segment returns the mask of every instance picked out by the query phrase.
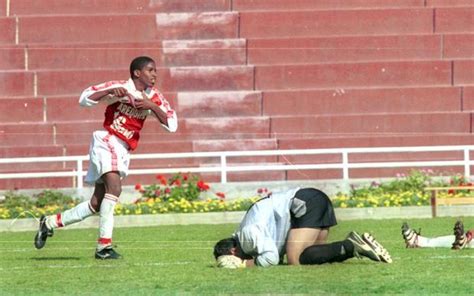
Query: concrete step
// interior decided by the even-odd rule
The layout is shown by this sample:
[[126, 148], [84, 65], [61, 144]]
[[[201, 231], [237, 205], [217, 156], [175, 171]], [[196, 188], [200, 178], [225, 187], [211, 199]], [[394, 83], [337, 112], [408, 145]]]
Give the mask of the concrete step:
[[[406, 35], [402, 36], [358, 36], [336, 37], [318, 37], [276, 38], [248, 39], [248, 59], [250, 64], [293, 64], [358, 62], [371, 61], [421, 60], [430, 60], [441, 59], [442, 47], [442, 37], [437, 35]], [[458, 43], [454, 40], [451, 43], [453, 50]], [[465, 47], [469, 46], [466, 41]], [[456, 50], [461, 50], [466, 51], [461, 48]]]
[[391, 35], [416, 34], [431, 34], [433, 31], [433, 9], [419, 8], [412, 8], [408, 9], [383, 9], [371, 10], [367, 9], [355, 10], [311, 11], [278, 11], [240, 12], [240, 36], [244, 38], [271, 38], [294, 37], [339, 36]]
[[[57, 42], [64, 43], [127, 42], [146, 42], [170, 39], [234, 39], [239, 37], [239, 13], [229, 11], [214, 11], [212, 12], [148, 13], [132, 14], [128, 13], [118, 14], [106, 14], [96, 15], [90, 14], [76, 15], [19, 16], [18, 21], [18, 43], [23, 44], [49, 44]], [[2, 22], [8, 30], [8, 35], [2, 43], [13, 43], [15, 39], [15, 30], [16, 26], [15, 19], [9, 18], [1, 18]]]
[[140, 13], [153, 12], [153, 5], [150, 5], [155, 1], [145, 0], [135, 0], [131, 1], [127, 0], [117, 0], [113, 1], [107, 0], [84, 0], [71, 2], [60, 0], [56, 0], [48, 1], [48, 5], [38, 2], [33, 2], [26, 0], [17, 0], [9, 2], [10, 15], [56, 15], [79, 14], [99, 14]]
[[176, 137], [180, 139], [194, 139], [192, 140], [203, 139], [264, 139], [270, 137], [270, 118], [261, 116], [255, 117], [245, 116], [247, 117], [233, 117], [211, 118], [192, 118], [186, 119], [181, 123], [178, 133], [176, 133]]
[[253, 116], [258, 116], [262, 114], [262, 95], [260, 92], [252, 91], [222, 91], [220, 92], [180, 92], [177, 96], [177, 111], [180, 117], [184, 118], [205, 117]]
[[53, 134], [53, 125], [50, 123], [34, 122], [36, 123], [0, 123], [0, 147], [13, 146], [32, 146], [32, 147], [44, 145], [51, 145], [55, 144]]
[[[32, 2], [28, 0], [16, 0], [10, 2], [10, 15], [54, 15], [77, 14], [115, 14], [138, 13], [163, 12], [174, 12], [205, 11], [219, 11], [230, 10], [230, 0], [133, 0], [117, 0], [113, 1], [109, 0], [83, 0], [76, 2], [69, 2], [62, 0], [55, 0], [49, 1], [47, 6], [41, 3]], [[5, 16], [5, 9], [0, 7], [0, 13]]]
[[[26, 97], [20, 97], [18, 98], [0, 98], [0, 103], [4, 111], [5, 112], [0, 112], [0, 123], [12, 123], [35, 122], [41, 122], [45, 121], [44, 112], [44, 101], [42, 98]], [[64, 114], [64, 108], [63, 111]]]
[[0, 16], [6, 16], [7, 7], [7, 3], [6, 1], [1, 3], [0, 4]]
[[4, 67], [0, 61], [0, 68], [9, 67], [15, 69], [25, 69], [24, 55], [28, 56], [26, 69], [34, 70], [57, 69], [100, 69], [129, 64], [133, 58], [143, 55], [149, 56], [155, 59], [157, 67], [233, 65], [242, 65], [246, 63], [246, 45], [244, 39], [233, 39], [227, 40], [176, 40], [148, 42], [139, 42], [79, 44], [63, 44], [33, 45], [25, 49], [13, 48], [0, 49], [0, 56], [9, 55], [15, 57], [14, 64], [12, 60]]
[[1, 96], [34, 96], [34, 73], [30, 72], [20, 71], [0, 71], [0, 84]]
[[25, 49], [20, 47], [12, 46], [6, 46], [4, 47], [0, 47], [0, 71], [7, 70], [16, 70], [25, 69]]
[[474, 86], [470, 86], [468, 87], [464, 87], [463, 90], [463, 105], [462, 107], [464, 111], [473, 111], [474, 109]]
[[313, 0], [274, 0], [270, 1], [252, 0], [233, 0], [233, 9], [237, 11], [278, 11], [305, 10], [330, 10], [351, 9], [374, 8], [397, 8], [424, 7], [424, 0], [394, 0], [390, 1], [380, 0], [321, 0], [317, 1]]
[[426, 0], [426, 6], [429, 7], [470, 7], [474, 6], [474, 3], [470, 0], [458, 0], [454, 1], [450, 0]]
[[[221, 118], [197, 118], [181, 119], [179, 123], [179, 130], [175, 133], [169, 133], [160, 127], [158, 120], [148, 119], [143, 129], [140, 134], [141, 138], [150, 141], [177, 141], [203, 139], [254, 139], [269, 138], [270, 122], [269, 117], [225, 117]], [[102, 128], [102, 121], [69, 121], [67, 122], [56, 122], [54, 125], [55, 131], [54, 136], [55, 144], [68, 144], [89, 143], [93, 131]]]
[[49, 44], [57, 42], [66, 43], [115, 42], [128, 42], [132, 40], [136, 42], [144, 42], [160, 40], [157, 32], [156, 14], [146, 14], [101, 15], [94, 15], [42, 16], [29, 16], [19, 17], [18, 22], [18, 40], [20, 44], [27, 44], [36, 43]]
[[233, 0], [195, 0], [191, 1], [187, 0], [152, 0], [150, 4], [151, 7], [158, 12], [198, 12], [221, 11], [226, 11], [231, 10]]
[[62, 188], [70, 188], [76, 186], [75, 180], [70, 177], [53, 177], [51, 178], [36, 178], [14, 179], [0, 179], [0, 188], [6, 191], [13, 190], [11, 191], [22, 189], [42, 189], [46, 188], [52, 190]]
[[211, 66], [209, 67], [177, 67], [169, 69], [169, 82], [167, 85], [166, 77], [162, 87], [162, 89], [169, 91], [223, 91], [246, 90], [254, 90], [254, 66]]
[[471, 114], [462, 112], [437, 112], [433, 113], [425, 112], [424, 113], [396, 114], [368, 114], [313, 116], [308, 115], [304, 116], [275, 116], [271, 118], [271, 134], [279, 139], [300, 137], [301, 138], [313, 138], [326, 135], [338, 135], [345, 136], [356, 133], [361, 135], [368, 134], [378, 135], [391, 134], [431, 134], [434, 136], [441, 133], [455, 133], [470, 134], [472, 129]]
[[239, 14], [236, 12], [232, 12], [214, 12], [160, 13], [156, 14], [156, 37], [163, 40], [168, 39], [224, 39], [228, 38], [233, 39], [239, 37]]
[[474, 3], [471, 2], [470, 7], [460, 7], [438, 8], [435, 11], [435, 33], [474, 33]]
[[[8, 71], [0, 72], [0, 89], [2, 89], [1, 97], [12, 96], [52, 96], [79, 95], [86, 88], [91, 85], [97, 84], [114, 79], [127, 79], [129, 76], [129, 70], [125, 68], [111, 68], [109, 69], [94, 70], [80, 69], [72, 69], [29, 71]], [[158, 73], [157, 86], [162, 92], [193, 91], [207, 91], [250, 90], [254, 89], [254, 66], [209, 66], [207, 67], [182, 67], [160, 68], [156, 69]], [[114, 77], [111, 77], [111, 73], [114, 73]]]
[[474, 85], [474, 59], [472, 60], [458, 60], [454, 61], [454, 72], [453, 77], [454, 75], [453, 81], [454, 85]]
[[243, 39], [215, 39], [213, 40], [167, 40], [163, 41], [163, 65], [168, 66], [189, 66], [212, 65], [241, 65], [246, 64], [246, 41]]
[[256, 89], [261, 90], [293, 89], [322, 88], [331, 88], [372, 87], [402, 87], [425, 86], [449, 86], [452, 84], [451, 69], [451, 63], [447, 61], [419, 61], [407, 62], [380, 62], [327, 64], [281, 65], [256, 66], [255, 78], [256, 80]]
[[474, 59], [474, 34], [448, 34], [443, 36], [444, 45], [443, 46], [443, 57], [447, 59]]
[[16, 30], [16, 26], [15, 19], [10, 17], [8, 18], [4, 17], [0, 17], [0, 26], [2, 29], [2, 34], [0, 34], [0, 45], [14, 45], [16, 38], [15, 40], [16, 35], [15, 34]]
[[461, 97], [462, 88], [456, 87], [425, 87], [421, 88], [390, 88], [370, 89], [314, 90], [293, 90], [267, 91], [263, 92], [263, 114], [269, 116], [292, 115], [296, 116], [303, 115], [327, 115], [348, 114], [395, 113], [412, 113], [458, 111], [465, 110], [462, 104], [466, 99], [462, 100]]

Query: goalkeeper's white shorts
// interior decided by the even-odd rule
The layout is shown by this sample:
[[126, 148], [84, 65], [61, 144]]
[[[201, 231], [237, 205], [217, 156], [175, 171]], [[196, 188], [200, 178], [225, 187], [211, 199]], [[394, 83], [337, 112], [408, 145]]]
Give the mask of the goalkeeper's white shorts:
[[101, 176], [107, 172], [118, 171], [122, 179], [129, 174], [128, 173], [130, 159], [130, 155], [127, 144], [124, 141], [104, 130], [93, 132], [93, 134], [89, 152], [89, 166], [87, 174], [84, 181], [89, 184], [102, 183]]

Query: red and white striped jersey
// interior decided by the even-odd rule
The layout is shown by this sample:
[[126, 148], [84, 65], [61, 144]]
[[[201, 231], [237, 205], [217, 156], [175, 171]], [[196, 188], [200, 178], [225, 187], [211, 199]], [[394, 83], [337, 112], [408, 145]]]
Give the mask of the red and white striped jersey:
[[130, 150], [135, 150], [137, 146], [140, 136], [140, 132], [143, 127], [146, 117], [150, 114], [154, 113], [150, 110], [140, 110], [136, 108], [134, 103], [136, 100], [149, 99], [159, 106], [161, 110], [167, 114], [167, 125], [163, 124], [161, 125], [170, 132], [175, 132], [177, 129], [177, 114], [171, 107], [169, 103], [159, 91], [155, 88], [149, 88], [145, 90], [147, 98], [142, 98], [142, 93], [136, 89], [132, 79], [125, 81], [111, 81], [89, 87], [83, 91], [80, 97], [79, 102], [81, 106], [89, 107], [97, 105], [99, 102], [88, 99], [95, 92], [121, 87], [127, 89], [128, 95], [121, 98], [117, 98], [111, 95], [108, 95], [100, 100], [108, 105], [105, 111], [105, 119], [103, 125], [105, 129], [127, 143]]

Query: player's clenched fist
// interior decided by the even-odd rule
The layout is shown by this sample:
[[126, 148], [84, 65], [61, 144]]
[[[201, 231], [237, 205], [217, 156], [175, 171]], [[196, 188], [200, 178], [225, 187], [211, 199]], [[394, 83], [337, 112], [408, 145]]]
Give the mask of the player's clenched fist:
[[232, 255], [222, 255], [217, 258], [217, 267], [224, 268], [235, 269], [240, 268], [244, 268], [246, 267], [245, 260], [243, 260], [236, 256]]

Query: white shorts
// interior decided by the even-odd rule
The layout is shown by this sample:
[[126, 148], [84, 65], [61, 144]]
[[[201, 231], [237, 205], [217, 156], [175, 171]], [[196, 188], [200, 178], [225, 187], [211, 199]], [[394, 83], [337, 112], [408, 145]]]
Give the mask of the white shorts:
[[130, 160], [130, 155], [127, 144], [122, 140], [106, 131], [94, 131], [89, 151], [89, 166], [87, 174], [84, 181], [89, 184], [102, 183], [101, 176], [107, 172], [118, 171], [122, 179], [128, 175], [128, 171]]

